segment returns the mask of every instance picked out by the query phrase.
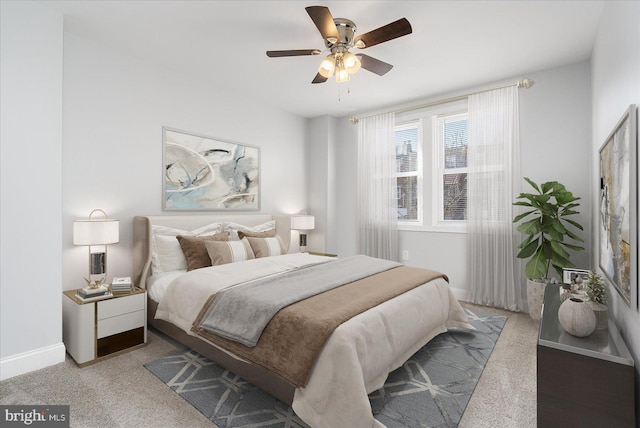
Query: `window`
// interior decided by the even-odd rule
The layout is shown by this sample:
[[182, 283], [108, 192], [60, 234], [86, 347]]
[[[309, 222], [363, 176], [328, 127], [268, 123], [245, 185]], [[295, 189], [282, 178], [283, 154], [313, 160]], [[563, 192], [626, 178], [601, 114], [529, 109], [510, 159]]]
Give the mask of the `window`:
[[437, 217], [437, 222], [463, 221], [467, 220], [467, 149], [468, 135], [467, 128], [468, 116], [464, 114], [444, 115], [436, 118], [434, 145], [434, 151], [436, 155], [434, 183], [438, 186]]
[[407, 125], [397, 126], [394, 134], [395, 138], [396, 170], [398, 219], [402, 221], [415, 222], [419, 220], [420, 216], [420, 204], [422, 196], [419, 191], [421, 183], [421, 164], [420, 135], [419, 128], [417, 123]]
[[399, 229], [411, 231], [432, 231], [462, 233], [466, 230], [467, 208], [467, 158], [468, 124], [467, 99], [396, 114], [395, 134], [397, 191]]

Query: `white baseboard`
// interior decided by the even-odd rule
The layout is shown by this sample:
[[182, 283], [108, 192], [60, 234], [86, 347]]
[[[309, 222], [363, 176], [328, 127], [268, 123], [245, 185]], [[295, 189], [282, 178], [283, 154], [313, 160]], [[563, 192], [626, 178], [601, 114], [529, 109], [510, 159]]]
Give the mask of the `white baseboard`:
[[460, 301], [465, 301], [465, 302], [469, 301], [470, 294], [468, 290], [460, 288], [450, 287], [451, 290], [455, 298]]
[[4, 380], [19, 375], [60, 363], [65, 361], [65, 345], [61, 342], [56, 344], [4, 358], [0, 359], [0, 380]]

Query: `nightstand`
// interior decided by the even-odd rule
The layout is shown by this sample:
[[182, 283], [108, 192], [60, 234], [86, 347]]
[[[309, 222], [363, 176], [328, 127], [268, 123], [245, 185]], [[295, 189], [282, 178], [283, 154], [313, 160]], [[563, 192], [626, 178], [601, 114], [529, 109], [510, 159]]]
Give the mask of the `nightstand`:
[[80, 367], [132, 350], [145, 344], [147, 340], [146, 315], [146, 289], [135, 288], [132, 292], [125, 294], [120, 294], [97, 301], [85, 302], [76, 297], [77, 290], [68, 290], [63, 293], [63, 340], [67, 351]]

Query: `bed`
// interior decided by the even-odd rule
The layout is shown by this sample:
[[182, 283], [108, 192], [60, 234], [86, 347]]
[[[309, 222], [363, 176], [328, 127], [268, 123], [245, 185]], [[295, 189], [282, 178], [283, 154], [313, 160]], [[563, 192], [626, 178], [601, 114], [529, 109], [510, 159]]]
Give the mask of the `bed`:
[[[332, 332], [317, 354], [317, 360], [301, 378], [288, 377], [246, 354], [240, 353], [244, 345], [226, 347], [227, 337], [215, 341], [213, 335], [200, 335], [193, 322], [200, 322], [205, 311], [203, 304], [211, 291], [226, 287], [233, 282], [254, 282], [267, 281], [284, 271], [283, 278], [293, 271], [324, 269], [321, 265], [338, 266], [339, 262], [327, 257], [299, 254], [297, 246], [291, 244], [290, 216], [263, 214], [239, 214], [235, 215], [200, 215], [136, 216], [133, 222], [133, 258], [135, 283], [148, 290], [148, 324], [245, 379], [294, 408], [299, 417], [313, 427], [329, 427], [342, 426], [359, 427], [384, 426], [373, 418], [367, 395], [381, 387], [390, 372], [399, 367], [412, 355], [434, 337], [452, 327], [472, 329], [463, 310], [452, 294], [445, 277], [439, 276], [411, 287], [386, 301], [376, 304], [340, 323]], [[206, 230], [209, 225], [222, 225], [222, 231], [231, 225], [257, 231], [255, 236], [261, 236], [264, 224], [275, 224], [275, 235], [287, 253], [188, 271], [181, 270], [158, 272], [153, 269], [158, 230], [172, 229], [186, 231]], [[374, 276], [388, 275], [401, 269], [392, 267]], [[325, 292], [322, 296], [349, 288], [342, 286]], [[267, 334], [274, 317], [262, 334]], [[208, 244], [211, 249], [220, 244]]]

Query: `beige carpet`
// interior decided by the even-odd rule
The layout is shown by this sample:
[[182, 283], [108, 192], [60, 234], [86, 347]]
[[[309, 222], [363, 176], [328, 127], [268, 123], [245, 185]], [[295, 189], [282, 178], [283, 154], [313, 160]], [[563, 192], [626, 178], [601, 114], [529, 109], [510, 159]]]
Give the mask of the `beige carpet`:
[[[71, 427], [77, 427], [192, 427], [215, 427], [212, 423], [193, 407], [177, 395], [142, 366], [176, 350], [180, 347], [160, 334], [150, 329], [147, 346], [120, 356], [81, 369], [67, 356], [66, 362], [0, 382], [0, 404], [69, 404], [71, 411]], [[508, 319], [459, 425], [462, 428], [505, 427], [532, 428], [536, 426], [536, 356], [537, 325], [527, 315], [471, 305], [466, 306], [488, 312], [505, 315]]]

